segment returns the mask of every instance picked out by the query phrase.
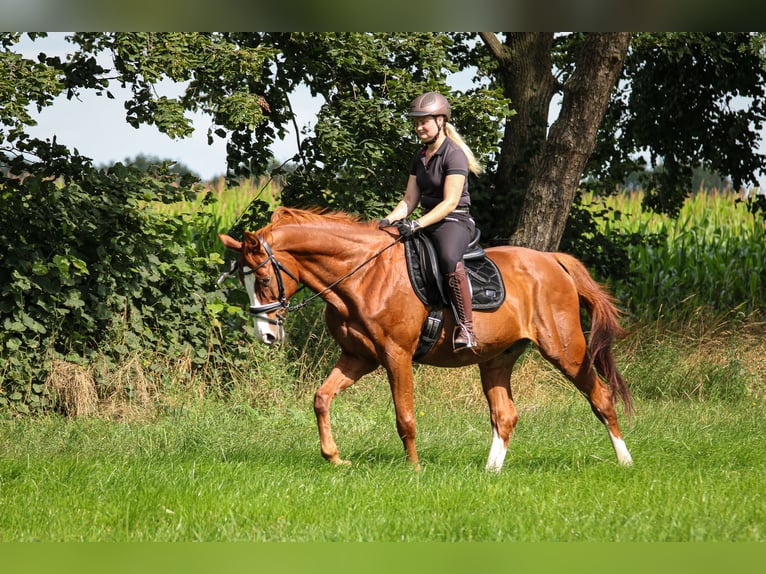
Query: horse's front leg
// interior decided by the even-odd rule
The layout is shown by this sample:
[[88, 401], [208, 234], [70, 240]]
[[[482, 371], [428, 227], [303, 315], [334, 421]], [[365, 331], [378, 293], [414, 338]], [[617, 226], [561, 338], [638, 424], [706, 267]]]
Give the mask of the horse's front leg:
[[315, 393], [314, 408], [319, 432], [321, 452], [324, 458], [336, 465], [349, 464], [349, 461], [344, 460], [340, 457], [340, 453], [332, 434], [330, 418], [330, 409], [331, 403], [335, 396], [354, 383], [364, 375], [374, 370], [377, 366], [376, 362], [343, 353], [328, 377]]
[[397, 430], [403, 444], [408, 461], [420, 471], [420, 465], [415, 443], [416, 427], [414, 405], [412, 363], [411, 356], [404, 352], [395, 356], [388, 354], [388, 361], [385, 367], [387, 371], [395, 408]]

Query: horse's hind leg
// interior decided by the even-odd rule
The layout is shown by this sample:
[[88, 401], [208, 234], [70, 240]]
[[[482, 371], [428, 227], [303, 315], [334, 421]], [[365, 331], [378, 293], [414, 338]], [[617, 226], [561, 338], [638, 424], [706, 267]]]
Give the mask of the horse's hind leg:
[[374, 370], [378, 366], [375, 362], [343, 353], [328, 377], [315, 393], [314, 408], [319, 432], [322, 457], [334, 464], [349, 464], [349, 462], [341, 459], [338, 448], [332, 434], [330, 418], [330, 405], [335, 396], [351, 385], [364, 375]]
[[592, 368], [587, 372], [580, 372], [573, 380], [574, 384], [588, 400], [594, 414], [606, 427], [618, 461], [622, 465], [628, 466], [632, 464], [632, 458], [627, 448], [619, 426], [613, 400], [612, 394], [608, 386], [604, 384]]
[[[545, 358], [560, 369], [562, 373], [566, 376], [587, 399], [595, 416], [605, 425], [619, 463], [627, 466], [632, 464], [632, 458], [625, 444], [618, 422], [612, 393], [610, 389], [600, 378], [593, 367], [586, 368], [586, 341], [583, 332], [579, 328], [568, 333], [561, 333], [554, 331], [552, 335], [541, 337], [538, 343], [538, 348]], [[566, 345], [562, 345], [561, 340], [566, 341]]]
[[518, 416], [514, 403], [510, 386], [511, 374], [515, 363], [523, 349], [513, 351], [509, 354], [501, 355], [479, 365], [483, 390], [489, 406], [492, 431], [492, 442], [486, 465], [486, 470], [499, 472], [502, 468], [507, 451], [510, 438], [518, 420]]

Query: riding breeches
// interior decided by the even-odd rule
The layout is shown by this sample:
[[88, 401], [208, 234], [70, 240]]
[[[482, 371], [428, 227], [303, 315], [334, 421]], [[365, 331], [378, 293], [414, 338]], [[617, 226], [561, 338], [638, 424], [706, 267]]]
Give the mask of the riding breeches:
[[422, 230], [433, 240], [438, 256], [441, 273], [451, 273], [455, 271], [457, 263], [461, 261], [468, 245], [474, 234], [475, 228], [475, 223], [470, 214], [457, 212], [453, 212], [440, 221]]

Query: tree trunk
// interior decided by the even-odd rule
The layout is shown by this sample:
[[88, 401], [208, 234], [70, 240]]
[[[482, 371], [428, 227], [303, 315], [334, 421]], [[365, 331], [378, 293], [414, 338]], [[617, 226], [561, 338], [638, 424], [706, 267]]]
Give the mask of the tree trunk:
[[[538, 55], [526, 59], [526, 66], [540, 67], [534, 72], [527, 71], [513, 82], [521, 82], [536, 77], [543, 85], [537, 84], [538, 99], [515, 99], [511, 103], [521, 118], [527, 118], [525, 122], [510, 122], [508, 127], [517, 133], [504, 138], [496, 189], [513, 189], [526, 179], [526, 190], [509, 243], [546, 251], [557, 249], [587, 160], [594, 148], [598, 129], [606, 109], [612, 89], [620, 73], [630, 40], [630, 33], [588, 33], [585, 37], [574, 72], [564, 85], [561, 110], [558, 118], [551, 126], [546, 139], [539, 136], [540, 115], [544, 109], [546, 121], [548, 107], [555, 88], [555, 81], [551, 75], [550, 42], [547, 59]], [[505, 59], [498, 59], [506, 86], [506, 94], [512, 97], [509, 80], [515, 76], [506, 66], [520, 66], [519, 58], [525, 58], [522, 50], [512, 46], [532, 36], [532, 44], [540, 48], [548, 34], [509, 34], [506, 43], [507, 49], [497, 52], [498, 42], [493, 45], [489, 34], [481, 34], [496, 59], [500, 53]], [[514, 137], [531, 138], [519, 143], [511, 143]], [[511, 169], [518, 170], [523, 174], [519, 179]], [[526, 162], [526, 168], [518, 166]], [[521, 109], [526, 103], [528, 110]]]
[[550, 102], [558, 87], [557, 82], [552, 74], [552, 57], [553, 33], [507, 33], [503, 44], [494, 33], [480, 33], [481, 38], [499, 64], [499, 77], [505, 96], [510, 99], [510, 107], [515, 113], [506, 120], [500, 156], [494, 182], [495, 190], [494, 209], [504, 217], [493, 232], [501, 237], [509, 238], [516, 227], [526, 193], [529, 188], [546, 139]]

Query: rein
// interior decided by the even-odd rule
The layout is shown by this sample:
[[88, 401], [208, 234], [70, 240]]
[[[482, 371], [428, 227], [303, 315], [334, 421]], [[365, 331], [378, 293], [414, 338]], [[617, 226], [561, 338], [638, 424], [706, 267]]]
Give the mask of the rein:
[[[268, 257], [255, 268], [243, 266], [241, 271], [243, 276], [253, 274], [258, 269], [269, 263], [272, 264], [277, 281], [279, 296], [278, 300], [268, 304], [257, 306], [250, 306], [249, 314], [272, 324], [281, 326], [284, 320], [281, 316], [276, 320], [265, 316], [269, 313], [279, 310], [290, 312], [299, 310], [326, 293], [356, 273], [366, 265], [402, 240], [401, 235], [392, 242], [379, 250], [359, 264], [352, 270], [336, 280], [326, 287], [295, 306], [291, 306], [285, 294], [284, 283], [281, 272], [285, 273], [297, 283], [301, 283], [296, 276], [276, 259], [266, 239], [260, 238], [260, 242]], [[239, 261], [233, 261], [229, 271], [221, 274], [216, 282], [220, 286], [224, 280], [232, 275], [239, 267]]]
[[400, 236], [391, 243], [376, 252], [349, 272], [338, 279], [320, 291], [312, 295], [304, 301], [293, 307], [288, 306], [284, 307], [287, 311], [296, 311], [304, 307], [317, 298], [331, 290], [357, 272], [363, 267], [402, 240], [403, 236]]

